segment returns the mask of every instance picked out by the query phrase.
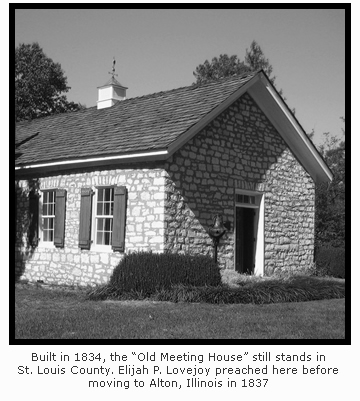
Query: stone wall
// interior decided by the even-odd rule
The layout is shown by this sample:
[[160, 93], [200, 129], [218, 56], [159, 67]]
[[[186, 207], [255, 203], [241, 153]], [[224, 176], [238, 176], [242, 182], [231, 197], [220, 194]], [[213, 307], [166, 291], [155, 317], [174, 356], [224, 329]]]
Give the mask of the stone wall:
[[234, 269], [234, 228], [235, 188], [255, 189], [264, 193], [265, 201], [265, 263], [264, 274], [271, 274], [278, 269], [297, 269], [308, 266], [313, 262], [314, 227], [314, 184], [311, 178], [291, 153], [281, 137], [249, 95], [245, 94], [234, 104], [219, 116], [177, 152], [173, 156], [165, 165], [166, 172], [165, 233], [165, 248], [170, 251], [209, 254], [213, 252], [211, 240], [206, 230], [213, 222], [213, 216], [218, 213], [223, 215], [224, 221], [230, 222], [231, 228], [221, 240], [218, 252], [219, 264], [224, 268]]
[[[214, 120], [163, 164], [119, 168], [115, 167], [93, 171], [87, 170], [58, 174], [51, 176], [20, 180], [17, 184], [16, 245], [16, 275], [32, 281], [41, 280], [47, 283], [88, 285], [106, 282], [124, 254], [111, 251], [81, 250], [78, 245], [81, 188], [125, 185], [128, 191], [125, 244], [125, 253], [138, 250], [167, 251], [185, 253], [213, 254], [212, 242], [207, 232], [215, 214], [221, 214], [230, 225], [230, 229], [221, 240], [218, 252], [218, 259], [222, 268], [234, 269], [234, 236], [235, 189], [255, 190], [262, 193], [264, 198], [264, 274], [270, 275], [278, 270], [294, 270], [309, 266], [313, 260], [314, 232], [314, 184], [311, 178], [289, 150], [281, 137], [249, 95], [245, 94], [234, 104]], [[55, 188], [67, 190], [64, 248], [44, 248], [40, 245], [34, 248], [27, 244], [28, 213], [29, 205], [28, 194], [30, 186], [41, 190]]]
[[[81, 250], [78, 246], [80, 206], [80, 189], [99, 186], [126, 186], [128, 192], [126, 220], [125, 252], [140, 250], [152, 250], [160, 253], [164, 248], [164, 171], [160, 168], [152, 169], [113, 169], [98, 171], [57, 175], [29, 180], [19, 180], [17, 187], [17, 220], [16, 257], [16, 276], [33, 281], [41, 280], [47, 283], [86, 285], [107, 282], [114, 268], [123, 257], [123, 253], [113, 252], [109, 246], [109, 251], [98, 251], [92, 246], [90, 250]], [[27, 244], [28, 220], [29, 201], [28, 197], [29, 187], [35, 187], [40, 190], [56, 188], [61, 189], [66, 189], [67, 193], [65, 227], [65, 241], [64, 248], [48, 247], [43, 247], [40, 242], [38, 247], [32, 247]]]

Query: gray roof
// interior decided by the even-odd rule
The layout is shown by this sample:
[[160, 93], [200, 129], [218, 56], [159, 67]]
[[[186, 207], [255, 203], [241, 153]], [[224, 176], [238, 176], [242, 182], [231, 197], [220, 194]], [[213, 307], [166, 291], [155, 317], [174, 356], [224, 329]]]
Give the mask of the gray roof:
[[16, 124], [16, 166], [23, 166], [49, 162], [77, 160], [82, 158], [111, 156], [161, 150], [166, 150], [171, 144], [257, 74], [258, 73], [249, 73], [242, 75], [202, 85], [194, 85], [121, 101], [109, 108], [98, 109], [94, 107], [79, 111], [54, 115]]

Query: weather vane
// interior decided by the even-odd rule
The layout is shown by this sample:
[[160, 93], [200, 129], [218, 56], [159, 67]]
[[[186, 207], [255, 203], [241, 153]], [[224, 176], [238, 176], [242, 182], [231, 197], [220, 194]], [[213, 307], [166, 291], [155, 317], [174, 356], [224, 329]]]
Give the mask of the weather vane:
[[117, 76], [119, 75], [117, 74], [115, 74], [115, 67], [116, 61], [114, 56], [113, 61], [112, 72], [107, 72], [110, 74], [112, 74], [112, 77]]

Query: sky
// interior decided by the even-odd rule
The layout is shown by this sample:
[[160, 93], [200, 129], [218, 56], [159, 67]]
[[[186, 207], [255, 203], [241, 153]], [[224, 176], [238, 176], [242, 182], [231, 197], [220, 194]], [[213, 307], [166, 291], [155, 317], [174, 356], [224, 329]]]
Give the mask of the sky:
[[256, 40], [273, 67], [273, 73], [276, 77], [275, 86], [282, 90], [289, 108], [296, 110], [296, 117], [306, 132], [315, 131], [314, 144], [322, 143], [324, 131], [339, 136], [344, 125], [340, 118], [345, 116], [345, 11], [340, 9], [189, 9], [185, 8], [173, 9], [69, 9], [19, 9], [15, 11], [15, 44], [38, 42], [48, 57], [61, 64], [71, 89], [67, 94], [68, 99], [91, 107], [97, 104], [97, 88], [109, 80], [114, 56], [116, 60], [116, 79], [123, 85], [128, 87], [127, 94], [129, 98], [191, 85], [195, 80], [193, 72], [198, 65], [222, 54], [237, 55], [242, 61], [252, 41]]

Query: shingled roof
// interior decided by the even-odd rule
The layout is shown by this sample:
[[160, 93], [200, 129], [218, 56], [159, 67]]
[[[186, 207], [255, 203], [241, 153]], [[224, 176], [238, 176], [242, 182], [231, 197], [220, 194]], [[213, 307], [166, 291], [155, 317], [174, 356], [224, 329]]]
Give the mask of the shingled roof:
[[249, 93], [285, 141], [292, 152], [316, 182], [328, 181], [332, 179], [332, 173], [298, 121], [263, 71], [261, 70], [201, 85], [195, 85], [120, 101], [111, 107], [99, 109], [95, 107], [75, 112], [54, 115], [27, 122], [18, 123], [16, 129], [15, 164], [16, 171], [31, 174], [31, 171], [49, 171], [55, 169], [105, 165], [117, 162], [131, 162], [165, 160], [195, 135], [218, 115], [246, 92]]
[[27, 122], [18, 123], [16, 129], [16, 166], [20, 166], [93, 157], [101, 157], [161, 150], [166, 150], [172, 143], [249, 81], [254, 77], [257, 73], [248, 73], [241, 76], [234, 77], [202, 85], [194, 85], [120, 101], [112, 107], [101, 109], [94, 107], [75, 112], [54, 115]]

